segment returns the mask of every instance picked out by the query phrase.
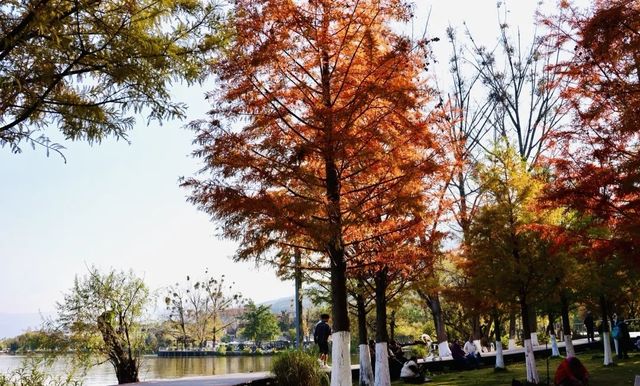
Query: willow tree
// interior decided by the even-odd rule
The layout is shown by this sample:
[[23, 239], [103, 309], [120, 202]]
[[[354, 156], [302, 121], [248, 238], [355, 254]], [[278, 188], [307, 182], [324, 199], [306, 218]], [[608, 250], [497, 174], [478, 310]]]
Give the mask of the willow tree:
[[180, 79], [190, 82], [202, 79], [203, 67], [213, 48], [218, 48], [225, 38], [219, 29], [219, 9], [216, 3], [205, 0], [134, 1], [122, 0], [4, 0], [0, 9], [0, 146], [8, 146], [14, 152], [19, 152], [23, 143], [39, 144], [57, 152], [61, 148], [47, 138], [51, 129], [60, 130], [65, 139], [99, 141], [107, 136], [124, 137], [135, 122], [135, 114], [142, 112], [150, 119], [157, 120], [183, 116], [185, 106], [171, 100], [169, 90], [171, 82]]
[[[385, 212], [412, 213], [422, 200], [420, 183], [433, 169], [429, 150], [434, 147], [427, 120], [423, 115], [427, 94], [419, 79], [423, 57], [410, 40], [393, 32], [389, 23], [407, 21], [411, 10], [400, 0], [312, 0], [308, 1], [276, 0], [241, 0], [234, 2], [232, 23], [235, 35], [215, 71], [219, 78], [219, 91], [211, 94], [215, 104], [209, 122], [194, 122], [199, 148], [194, 154], [203, 160], [202, 179], [186, 179], [182, 184], [192, 190], [190, 200], [218, 222], [223, 236], [239, 241], [236, 259], [270, 259], [277, 253], [298, 248], [330, 274], [333, 337], [331, 385], [351, 385], [350, 354], [350, 328], [347, 307], [347, 276], [350, 253], [358, 244], [408, 227], [420, 215], [380, 217], [371, 202], [386, 196]], [[390, 189], [403, 193], [395, 197], [385, 195]]]
[[96, 268], [91, 268], [85, 277], [76, 277], [73, 287], [64, 296], [64, 300], [57, 304], [58, 317], [53, 323], [54, 331], [63, 332], [65, 337], [54, 350], [55, 355], [66, 355], [71, 351], [84, 364], [97, 365], [108, 361], [113, 366], [119, 384], [139, 382], [139, 374], [140, 360], [144, 345], [144, 332], [142, 327], [144, 312], [150, 301], [149, 291], [143, 281], [132, 273], [119, 272], [114, 270], [104, 273], [99, 272]]

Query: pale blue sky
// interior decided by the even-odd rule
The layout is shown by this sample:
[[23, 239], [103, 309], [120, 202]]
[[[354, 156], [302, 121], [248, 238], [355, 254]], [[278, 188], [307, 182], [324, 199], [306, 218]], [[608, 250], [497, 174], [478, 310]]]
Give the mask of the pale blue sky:
[[[208, 266], [212, 272], [226, 273], [244, 295], [259, 302], [292, 294], [292, 283], [279, 281], [272, 270], [262, 268], [257, 271], [252, 263], [234, 263], [228, 258], [233, 254], [234, 244], [214, 238], [214, 228], [207, 216], [185, 201], [186, 191], [178, 187], [178, 177], [192, 175], [199, 167], [197, 161], [190, 158], [192, 133], [182, 128], [185, 122], [169, 122], [160, 127], [148, 127], [141, 119], [130, 134], [131, 144], [109, 140], [93, 146], [83, 143], [65, 143], [66, 165], [56, 154], [47, 158], [42, 149], [32, 150], [26, 146], [22, 154], [11, 154], [8, 148], [0, 149], [0, 268], [2, 284], [0, 294], [0, 313], [45, 312], [51, 311], [63, 292], [70, 287], [75, 275], [86, 273], [86, 266], [95, 265], [102, 268], [132, 269], [144, 278], [153, 290], [181, 279], [187, 274], [198, 275]], [[448, 51], [444, 30], [449, 23], [460, 26], [464, 19], [480, 42], [492, 43], [497, 30], [495, 0], [417, 0], [417, 20], [414, 26], [416, 33], [422, 30], [431, 5], [430, 35], [443, 38], [436, 48], [441, 70], [446, 68]], [[175, 87], [174, 97], [189, 104], [188, 120], [200, 117], [206, 109], [203, 92], [213, 87], [210, 83], [201, 88]], [[531, 34], [536, 0], [512, 0], [511, 25], [520, 25], [526, 36]]]

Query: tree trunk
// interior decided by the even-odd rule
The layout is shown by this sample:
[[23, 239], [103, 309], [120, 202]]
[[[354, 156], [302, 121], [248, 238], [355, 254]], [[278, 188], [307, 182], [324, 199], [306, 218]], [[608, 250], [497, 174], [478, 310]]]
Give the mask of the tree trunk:
[[385, 267], [377, 271], [375, 278], [376, 315], [375, 375], [374, 386], [391, 386], [388, 351], [387, 316], [387, 305], [386, 301], [387, 279], [388, 268]]
[[565, 291], [561, 291], [560, 295], [561, 305], [561, 311], [563, 330], [564, 340], [565, 342], [566, 356], [569, 357], [575, 356], [575, 350], [573, 346], [572, 339], [572, 334], [570, 322], [569, 311], [569, 303], [567, 295]]
[[501, 331], [500, 318], [498, 312], [494, 310], [494, 324], [496, 356], [495, 368], [500, 369], [505, 369], [505, 366], [502, 345], [501, 340], [501, 336], [502, 332]]
[[368, 344], [368, 339], [366, 317], [367, 313], [363, 294], [364, 286], [363, 282], [359, 279], [358, 284], [358, 292], [356, 296], [357, 313], [358, 321], [359, 354], [360, 371], [359, 372], [359, 386], [370, 386], [374, 384], [374, 378], [369, 347]]
[[[330, 55], [326, 47], [320, 47], [320, 54], [322, 103], [326, 111], [323, 118], [324, 142], [323, 152], [325, 167], [325, 182], [327, 202], [326, 206], [328, 222], [328, 238], [326, 247], [330, 260], [332, 314], [333, 320], [331, 386], [352, 386], [352, 381], [350, 363], [350, 328], [349, 324], [346, 279], [346, 262], [343, 237], [341, 201], [341, 186], [337, 163], [335, 158], [334, 117], [332, 98], [331, 79], [332, 75]], [[330, 10], [327, 4], [323, 3], [323, 14], [320, 29], [325, 41], [329, 41]]]
[[391, 316], [389, 324], [389, 328], [390, 338], [391, 340], [395, 340], [395, 336], [396, 318], [396, 312], [397, 311], [393, 310], [390, 316]]
[[526, 299], [526, 292], [521, 288], [520, 295], [521, 316], [523, 328], [523, 335], [525, 351], [525, 356], [527, 376], [527, 381], [531, 383], [538, 384], [539, 382], [539, 378], [535, 363], [535, 359], [532, 342], [531, 341], [531, 331], [529, 323], [530, 319], [529, 306]]
[[560, 355], [555, 332], [554, 324], [555, 318], [553, 314], [549, 313], [548, 317], [548, 321], [547, 332], [549, 333], [551, 344], [552, 353], [551, 354], [552, 357], [559, 357]]
[[[295, 322], [296, 342], [296, 346], [299, 350], [303, 348], [302, 325], [303, 302], [302, 301], [302, 283], [301, 260], [301, 254], [300, 250], [296, 247], [295, 254]], [[214, 337], [214, 345], [215, 343], [215, 335]], [[214, 328], [215, 330], [215, 323]]]
[[110, 312], [105, 312], [97, 318], [98, 331], [99, 329], [105, 346], [108, 350], [108, 357], [115, 370], [118, 384], [132, 383], [139, 382], [138, 375], [138, 359], [133, 357], [131, 352], [130, 347], [123, 347], [116, 331], [109, 322], [110, 316]]
[[608, 311], [607, 302], [605, 296], [601, 294], [600, 298], [600, 302], [602, 318], [602, 334], [601, 341], [603, 342], [604, 352], [604, 365], [607, 366], [614, 364], [611, 348], [611, 344], [608, 320], [607, 319], [608, 315]]
[[217, 317], [216, 312], [214, 312], [212, 320], [213, 322], [213, 327], [212, 336], [213, 344], [214, 348], [216, 346], [217, 336], [217, 326], [216, 328], [217, 321]]
[[331, 386], [352, 386], [350, 355], [350, 330], [347, 305], [346, 272], [346, 263], [342, 257], [342, 261], [334, 262], [332, 258], [331, 275], [331, 288], [332, 310], [333, 324], [332, 343], [332, 353]]
[[517, 348], [516, 347], [516, 316], [515, 312], [511, 311], [509, 315], [509, 337], [508, 348], [509, 350]]
[[537, 333], [537, 316], [536, 312], [535, 307], [529, 305], [529, 324], [532, 344], [534, 347], [539, 346], [539, 343]]
[[480, 320], [480, 315], [474, 314], [471, 318], [471, 322], [472, 330], [471, 334], [473, 341], [474, 345], [476, 346], [477, 352], [481, 352], [482, 350], [481, 340], [482, 334]]
[[136, 359], [127, 359], [114, 365], [116, 376], [118, 380], [118, 384], [122, 384], [135, 383], [139, 382], [138, 375], [138, 364]]
[[449, 348], [448, 339], [440, 302], [439, 295], [437, 292], [431, 294], [427, 294], [421, 291], [417, 291], [419, 295], [426, 303], [431, 312], [434, 322], [436, 334], [436, 338], [438, 345], [438, 351], [440, 358], [444, 357], [451, 356], [451, 352]]

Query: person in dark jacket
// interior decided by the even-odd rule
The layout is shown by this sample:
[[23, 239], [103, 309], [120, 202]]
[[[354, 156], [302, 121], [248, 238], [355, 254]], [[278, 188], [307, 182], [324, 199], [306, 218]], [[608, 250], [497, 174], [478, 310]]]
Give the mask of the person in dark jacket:
[[463, 350], [459, 341], [454, 339], [450, 345], [450, 349], [451, 353], [454, 363], [455, 368], [460, 369], [466, 369], [467, 367], [466, 353]]
[[619, 347], [618, 358], [621, 359], [625, 359], [629, 358], [628, 352], [631, 347], [631, 340], [628, 325], [625, 321], [622, 315], [619, 315], [617, 319], [616, 325], [619, 330], [619, 335], [618, 339], [619, 343]]
[[327, 362], [329, 350], [328, 343], [328, 339], [331, 334], [331, 328], [328, 323], [330, 316], [327, 314], [321, 314], [321, 319], [316, 325], [314, 329], [314, 342], [318, 345], [319, 351], [319, 358], [323, 365], [327, 367]]
[[584, 321], [584, 324], [586, 328], [587, 334], [588, 343], [591, 343], [595, 341], [594, 336], [594, 320], [591, 311], [587, 311]]

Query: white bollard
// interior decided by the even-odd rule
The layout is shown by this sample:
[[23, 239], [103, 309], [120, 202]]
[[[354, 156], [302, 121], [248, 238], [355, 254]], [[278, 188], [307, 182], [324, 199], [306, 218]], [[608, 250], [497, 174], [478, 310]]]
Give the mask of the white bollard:
[[539, 346], [541, 344], [539, 344], [537, 332], [532, 332], [531, 335], [531, 343], [533, 347]]

